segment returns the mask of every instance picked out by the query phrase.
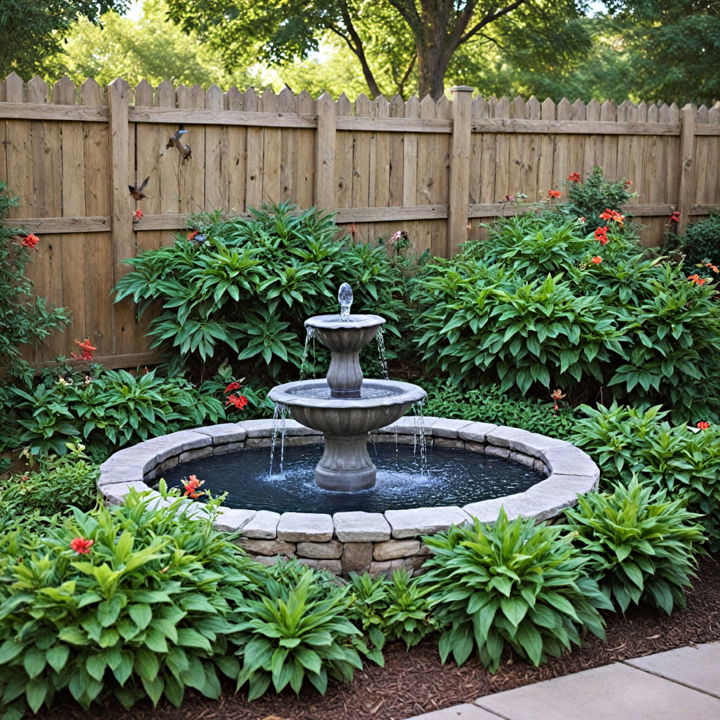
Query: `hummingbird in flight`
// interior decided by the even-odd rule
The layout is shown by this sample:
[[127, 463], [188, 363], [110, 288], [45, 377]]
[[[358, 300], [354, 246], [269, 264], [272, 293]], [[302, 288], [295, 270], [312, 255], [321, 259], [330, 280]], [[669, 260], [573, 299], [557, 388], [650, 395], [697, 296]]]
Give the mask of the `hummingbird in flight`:
[[135, 186], [131, 185], [128, 186], [130, 194], [134, 199], [138, 201], [144, 198], [149, 197], [143, 193], [150, 179], [148, 175], [144, 180], [139, 186]]
[[182, 142], [182, 139], [189, 131], [180, 126], [176, 132], [170, 137], [166, 145], [166, 148], [175, 147], [181, 154], [183, 161], [191, 158], [192, 152], [190, 146]]

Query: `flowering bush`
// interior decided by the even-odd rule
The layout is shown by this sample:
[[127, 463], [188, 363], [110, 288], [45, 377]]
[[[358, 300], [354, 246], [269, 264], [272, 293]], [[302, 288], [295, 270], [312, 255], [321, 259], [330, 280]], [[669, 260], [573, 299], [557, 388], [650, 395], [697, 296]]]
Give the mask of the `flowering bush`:
[[[25, 269], [32, 252], [38, 252], [39, 237], [7, 226], [0, 222], [0, 366], [9, 377], [29, 377], [32, 371], [29, 365], [22, 357], [23, 347], [38, 342], [64, 327], [69, 321], [69, 314], [65, 308], [48, 308], [45, 298], [33, 297], [32, 283], [25, 277]], [[6, 193], [6, 185], [0, 181], [0, 221], [6, 218], [11, 207], [17, 206], [17, 200]]]
[[[220, 695], [220, 674], [237, 678], [240, 666], [233, 654], [236, 646], [228, 639], [241, 617], [237, 604], [262, 584], [263, 568], [246, 557], [228, 538], [213, 530], [209, 519], [191, 517], [183, 511], [185, 501], [177, 498], [168, 506], [151, 507], [150, 500], [133, 493], [122, 506], [80, 513], [38, 535], [12, 533], [0, 538], [0, 705], [4, 720], [14, 720], [52, 704], [57, 692], [66, 691], [84, 708], [111, 695], [126, 708], [147, 697], [156, 705], [162, 697], [179, 706], [188, 686], [213, 699]], [[210, 519], [218, 503], [214, 500], [207, 507]]]
[[[641, 404], [663, 403], [678, 421], [714, 420], [720, 401], [717, 388], [720, 377], [720, 309], [714, 299], [715, 283], [701, 277], [688, 277], [681, 265], [650, 259], [618, 209], [607, 207], [595, 211], [598, 226], [564, 207], [558, 212], [543, 212], [501, 220], [492, 226], [487, 241], [469, 243], [451, 260], [436, 259], [414, 285], [413, 298], [419, 310], [414, 321], [415, 341], [428, 365], [448, 373], [452, 381], [465, 386], [497, 381], [503, 390], [513, 389], [545, 397], [552, 388], [562, 388], [571, 403], [606, 398]], [[572, 182], [570, 190], [582, 194], [584, 183]], [[615, 199], [627, 191], [615, 186]], [[590, 217], [588, 206], [581, 209]]]

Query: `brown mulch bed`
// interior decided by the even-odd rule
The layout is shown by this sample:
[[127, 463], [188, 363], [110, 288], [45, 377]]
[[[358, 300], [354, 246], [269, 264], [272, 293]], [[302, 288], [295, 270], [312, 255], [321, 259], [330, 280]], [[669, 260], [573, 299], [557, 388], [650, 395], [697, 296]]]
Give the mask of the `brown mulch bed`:
[[309, 688], [298, 698], [292, 692], [276, 696], [269, 695], [249, 704], [243, 695], [232, 694], [233, 686], [229, 684], [219, 701], [210, 701], [196, 694], [188, 695], [182, 708], [176, 709], [164, 702], [156, 710], [145, 704], [124, 712], [115, 705], [86, 712], [74, 706], [56, 707], [52, 713], [42, 715], [44, 720], [342, 720], [399, 720], [447, 706], [470, 701], [481, 696], [606, 664], [688, 645], [720, 640], [720, 555], [701, 560], [694, 588], [689, 592], [687, 608], [668, 617], [663, 612], [646, 609], [630, 611], [626, 616], [605, 613], [607, 639], [588, 638], [584, 647], [535, 669], [524, 661], [508, 659], [496, 674], [490, 674], [474, 659], [460, 667], [440, 664], [435, 642], [430, 638], [407, 653], [401, 645], [387, 647], [385, 668], [369, 665], [348, 685], [332, 683], [325, 698]]

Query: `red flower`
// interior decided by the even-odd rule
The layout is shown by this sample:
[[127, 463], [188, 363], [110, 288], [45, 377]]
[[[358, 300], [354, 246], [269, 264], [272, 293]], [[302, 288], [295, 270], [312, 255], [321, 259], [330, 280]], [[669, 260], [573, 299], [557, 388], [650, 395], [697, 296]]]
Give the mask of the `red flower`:
[[32, 249], [36, 247], [39, 242], [39, 238], [34, 234], [29, 234], [22, 238], [21, 243], [24, 247], [30, 248]]
[[599, 227], [594, 231], [594, 235], [596, 239], [600, 242], [600, 244], [604, 246], [608, 243], [608, 236], [607, 238], [608, 226], [602, 226], [604, 227]]
[[70, 548], [78, 554], [82, 555], [86, 555], [90, 553], [90, 550], [95, 541], [91, 539], [85, 539], [81, 537], [75, 537], [70, 543]]
[[607, 220], [612, 220], [617, 222], [621, 225], [625, 224], [624, 223], [624, 216], [617, 211], [606, 208], [604, 212], [599, 215], [600, 219]]
[[70, 353], [71, 358], [82, 360], [92, 360], [94, 351], [98, 349], [91, 344], [90, 340], [86, 338], [83, 342], [75, 340], [75, 344], [81, 349], [81, 355], [74, 352]]
[[688, 280], [700, 286], [704, 285], [706, 283], [706, 279], [705, 279], [701, 277], [696, 273], [695, 274], [688, 276]]
[[133, 222], [137, 222], [143, 218], [143, 212], [139, 209], [137, 210], [136, 210], [133, 216]]
[[720, 268], [717, 266], [711, 263], [706, 263], [705, 266], [709, 268], [712, 272], [716, 273], [716, 274], [720, 272]]
[[669, 216], [669, 220], [670, 222], [679, 223], [680, 221], [680, 212], [678, 211], [673, 211], [671, 215]]
[[234, 381], [230, 383], [229, 383], [225, 389], [223, 394], [227, 394], [230, 393], [235, 390], [239, 390], [242, 386], [240, 382]]
[[553, 199], [556, 199], [561, 197], [561, 192], [557, 190], [550, 189], [549, 191], [548, 189], [548, 196]]
[[597, 265], [598, 264], [602, 263], [602, 258], [599, 256], [596, 256], [592, 257], [590, 262]]
[[184, 495], [192, 499], [196, 499], [205, 494], [204, 492], [198, 490], [205, 482], [200, 480], [194, 475], [190, 475], [188, 479], [182, 481], [184, 488]]
[[710, 425], [710, 423], [706, 421], [701, 421], [697, 423], [697, 427], [701, 430], [705, 430], [709, 429]]
[[199, 234], [199, 230], [192, 230], [187, 234], [186, 238], [188, 241], [192, 241]]
[[238, 409], [242, 409], [248, 404], [248, 400], [246, 396], [242, 395], [236, 395], [232, 394], [227, 397], [226, 406], [232, 406]]
[[572, 172], [567, 178], [568, 181], [573, 182], [581, 182], [582, 180], [581, 175], [577, 172]]

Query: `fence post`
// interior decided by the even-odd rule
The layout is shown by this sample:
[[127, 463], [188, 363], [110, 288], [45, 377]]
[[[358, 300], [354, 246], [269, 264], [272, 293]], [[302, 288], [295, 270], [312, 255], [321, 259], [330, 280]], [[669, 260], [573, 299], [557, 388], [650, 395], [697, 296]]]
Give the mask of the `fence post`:
[[677, 229], [678, 233], [684, 233], [687, 226], [695, 195], [696, 184], [695, 179], [695, 162], [694, 158], [695, 152], [696, 110], [692, 105], [688, 104], [681, 109], [681, 140], [680, 144], [681, 160], [681, 168], [678, 203], [678, 210], [680, 214], [680, 219]]
[[[132, 225], [133, 217], [133, 200], [128, 190], [130, 157], [128, 111], [129, 101], [129, 85], [125, 80], [115, 79], [108, 87], [107, 98], [108, 102], [110, 145], [111, 207], [111, 235], [113, 251], [113, 286], [130, 268], [123, 265], [122, 260], [135, 255], [135, 238]], [[127, 300], [114, 308], [114, 352], [117, 353], [123, 345], [121, 341], [123, 333], [130, 332], [134, 322], [134, 313], [131, 301]]]
[[471, 136], [472, 131], [471, 116], [472, 88], [467, 86], [457, 86], [450, 89], [453, 94], [453, 123], [450, 162], [447, 242], [447, 256], [449, 257], [457, 251], [460, 244], [466, 241], [468, 236], [467, 227], [469, 219], [469, 191]]
[[328, 93], [324, 93], [321, 97], [316, 100], [317, 123], [316, 142], [315, 193], [315, 207], [326, 210], [335, 210], [335, 160], [336, 138], [336, 113], [335, 102]]

